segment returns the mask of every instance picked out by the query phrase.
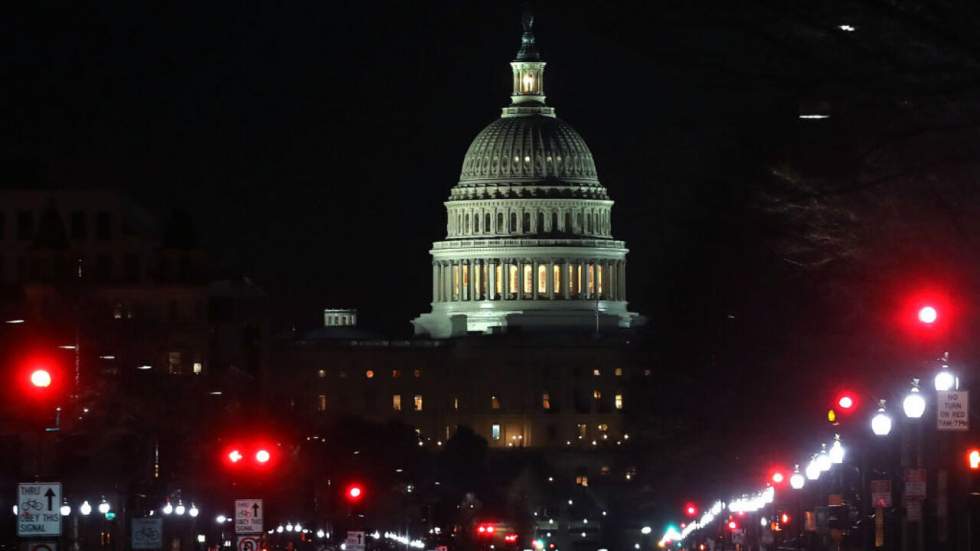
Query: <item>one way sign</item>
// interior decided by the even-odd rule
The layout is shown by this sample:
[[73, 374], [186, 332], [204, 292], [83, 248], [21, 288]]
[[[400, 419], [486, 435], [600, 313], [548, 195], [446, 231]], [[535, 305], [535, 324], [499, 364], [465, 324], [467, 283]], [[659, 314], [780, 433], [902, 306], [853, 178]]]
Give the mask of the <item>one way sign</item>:
[[235, 532], [241, 534], [259, 533], [263, 531], [263, 503], [261, 499], [239, 499], [235, 501]]
[[17, 499], [18, 512], [17, 527], [17, 534], [21, 537], [44, 536], [60, 536], [62, 528], [60, 509], [62, 501], [62, 488], [61, 483], [24, 483], [18, 484]]

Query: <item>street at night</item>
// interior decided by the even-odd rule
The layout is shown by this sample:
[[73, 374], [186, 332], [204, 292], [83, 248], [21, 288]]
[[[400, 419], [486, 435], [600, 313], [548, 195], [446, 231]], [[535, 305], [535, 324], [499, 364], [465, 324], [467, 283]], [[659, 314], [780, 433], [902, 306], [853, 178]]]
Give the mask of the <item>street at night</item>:
[[980, 7], [959, 0], [895, 1], [573, 3], [537, 2], [46, 3], [18, 6], [0, 24], [12, 43], [3, 57], [5, 122], [0, 142], [0, 551], [975, 551], [980, 549], [980, 420], [975, 402], [980, 370]]

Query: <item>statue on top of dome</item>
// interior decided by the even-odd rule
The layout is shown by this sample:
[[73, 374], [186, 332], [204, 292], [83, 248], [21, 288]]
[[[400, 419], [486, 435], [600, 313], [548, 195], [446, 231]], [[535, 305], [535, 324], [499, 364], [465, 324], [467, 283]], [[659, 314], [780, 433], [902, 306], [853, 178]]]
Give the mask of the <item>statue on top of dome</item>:
[[537, 49], [534, 35], [532, 31], [534, 20], [534, 16], [529, 8], [525, 8], [522, 18], [523, 36], [522, 34], [521, 45], [516, 58], [517, 61], [536, 61], [540, 60], [540, 54]]

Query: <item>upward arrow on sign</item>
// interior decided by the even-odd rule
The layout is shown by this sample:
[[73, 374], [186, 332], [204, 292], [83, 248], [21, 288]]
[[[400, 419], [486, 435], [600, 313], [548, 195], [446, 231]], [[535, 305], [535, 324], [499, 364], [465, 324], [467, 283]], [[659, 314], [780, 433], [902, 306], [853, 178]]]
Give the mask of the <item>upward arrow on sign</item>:
[[55, 494], [51, 488], [48, 488], [46, 493], [44, 495], [47, 499], [47, 511], [53, 511], [53, 505], [52, 501], [55, 496]]
[[252, 508], [254, 517], [258, 517], [258, 514], [260, 507], [258, 503], [253, 503]]

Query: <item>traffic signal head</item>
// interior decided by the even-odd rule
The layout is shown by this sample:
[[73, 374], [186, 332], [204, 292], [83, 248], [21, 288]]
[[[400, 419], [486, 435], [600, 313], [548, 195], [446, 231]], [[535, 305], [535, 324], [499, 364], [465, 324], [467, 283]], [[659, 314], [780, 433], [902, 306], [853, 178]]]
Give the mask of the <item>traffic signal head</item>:
[[780, 485], [785, 481], [785, 476], [782, 471], [776, 470], [771, 474], [770, 478], [773, 484]]
[[737, 530], [738, 526], [736, 521], [732, 520], [730, 520], [727, 525], [729, 529], [730, 530], [735, 531], [733, 530]]
[[846, 391], [839, 394], [836, 401], [836, 406], [844, 413], [849, 413], [857, 407], [857, 399], [855, 395], [848, 391]]
[[264, 448], [260, 448], [255, 454], [255, 459], [257, 463], [262, 464], [267, 464], [271, 459], [271, 455], [269, 451]]
[[237, 464], [242, 461], [244, 457], [240, 451], [236, 448], [235, 448], [228, 452], [226, 456], [229, 462], [233, 464]]
[[348, 503], [354, 504], [360, 502], [364, 496], [364, 490], [361, 484], [355, 483], [351, 483], [345, 488], [344, 496]]
[[47, 388], [51, 386], [52, 380], [51, 372], [44, 368], [38, 368], [30, 373], [30, 381], [33, 386], [37, 388]]
[[247, 442], [238, 441], [223, 448], [220, 455], [222, 465], [230, 472], [243, 473], [250, 473], [273, 472], [279, 460], [278, 447], [266, 443], [253, 441]]
[[688, 502], [684, 507], [684, 511], [687, 516], [692, 518], [698, 515], [698, 508], [696, 504], [692, 502]]

